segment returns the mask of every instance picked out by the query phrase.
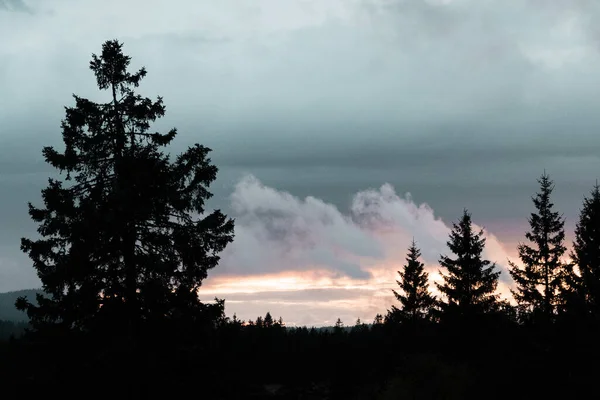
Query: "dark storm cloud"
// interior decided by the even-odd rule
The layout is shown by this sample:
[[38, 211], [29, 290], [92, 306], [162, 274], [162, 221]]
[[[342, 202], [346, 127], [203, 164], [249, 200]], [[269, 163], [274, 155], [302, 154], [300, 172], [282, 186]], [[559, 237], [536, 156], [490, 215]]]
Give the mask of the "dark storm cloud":
[[[519, 128], [508, 127], [504, 130], [499, 126], [476, 126], [472, 124], [440, 126], [436, 129], [428, 128], [412, 128], [422, 133], [422, 137], [405, 138], [399, 131], [369, 129], [386, 134], [386, 141], [378, 141], [373, 138], [337, 146], [333, 143], [315, 146], [316, 139], [299, 132], [295, 138], [272, 142], [269, 153], [259, 144], [248, 143], [243, 149], [225, 148], [219, 151], [223, 165], [237, 167], [260, 168], [295, 168], [307, 166], [318, 167], [357, 167], [364, 168], [441, 167], [454, 166], [464, 161], [476, 164], [499, 162], [505, 163], [531, 161], [543, 164], [544, 160], [559, 157], [596, 157], [598, 142], [597, 132], [600, 128], [600, 122], [576, 123], [561, 127], [559, 120], [553, 127], [548, 120], [548, 126], [541, 127], [525, 123]], [[355, 126], [339, 124], [337, 128], [343, 130], [351, 137], [365, 131]]]

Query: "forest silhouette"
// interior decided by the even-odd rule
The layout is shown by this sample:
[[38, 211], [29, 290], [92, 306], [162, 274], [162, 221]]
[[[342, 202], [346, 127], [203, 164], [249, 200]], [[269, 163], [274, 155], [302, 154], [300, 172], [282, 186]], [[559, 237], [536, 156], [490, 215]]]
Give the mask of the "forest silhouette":
[[109, 94], [108, 103], [97, 103], [75, 95], [73, 107], [66, 107], [61, 126], [64, 150], [43, 147], [44, 160], [62, 174], [60, 179], [50, 179], [42, 192], [43, 207], [29, 203], [29, 216], [38, 226], [39, 237], [21, 239], [21, 250], [28, 254], [42, 284], [42, 291], [17, 298], [15, 308], [26, 313], [29, 323], [0, 322], [0, 356], [0, 373], [6, 398], [37, 397], [138, 399], [192, 396], [208, 399], [283, 398], [292, 399], [406, 399], [573, 398], [597, 392], [600, 321], [600, 187], [596, 184], [583, 202], [571, 252], [567, 254], [564, 219], [552, 202], [553, 182], [545, 171], [539, 179], [527, 233], [518, 247], [520, 263], [510, 263], [513, 303], [497, 294], [499, 268], [483, 256], [485, 238], [466, 209], [452, 226], [446, 253], [439, 256], [440, 282], [435, 283], [441, 296], [433, 295], [417, 241], [412, 241], [393, 293], [397, 301], [367, 324], [359, 320], [347, 326], [340, 319], [330, 328], [286, 327], [284, 320], [269, 313], [247, 321], [224, 315], [225, 298], [202, 304], [196, 293], [212, 269], [218, 267], [220, 253], [234, 240], [234, 221], [219, 210], [207, 211], [204, 203], [211, 197], [209, 187], [219, 172], [208, 156], [212, 150], [198, 143], [174, 157], [163, 150], [178, 136], [176, 128], [164, 133], [151, 131], [151, 124], [166, 113], [162, 98], [152, 100], [135, 93], [147, 70], [129, 71], [130, 59], [117, 39], [104, 42], [100, 55], [93, 54], [89, 66], [100, 90]]

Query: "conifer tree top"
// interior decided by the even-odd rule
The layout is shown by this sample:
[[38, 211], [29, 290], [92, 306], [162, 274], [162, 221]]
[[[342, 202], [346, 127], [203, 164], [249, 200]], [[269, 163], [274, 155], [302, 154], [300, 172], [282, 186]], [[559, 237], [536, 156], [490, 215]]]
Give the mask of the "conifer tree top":
[[[65, 108], [66, 115], [61, 125], [65, 149], [62, 153], [49, 146], [42, 149], [46, 161], [60, 171], [67, 171], [66, 181], [74, 177], [75, 183], [68, 186], [61, 180], [50, 179], [48, 187], [42, 191], [43, 207], [29, 206], [29, 215], [39, 226], [40, 240], [22, 239], [22, 250], [28, 253], [42, 282], [45, 295], [40, 295], [36, 306], [22, 298], [17, 304], [19, 309], [26, 310], [36, 327], [49, 323], [84, 330], [104, 329], [108, 322], [124, 324], [127, 319], [131, 337], [141, 321], [187, 317], [189, 322], [209, 309], [198, 300], [197, 291], [208, 272], [218, 264], [219, 254], [233, 238], [233, 222], [218, 210], [205, 215], [204, 204], [211, 195], [207, 187], [216, 179], [217, 168], [208, 157], [209, 149], [197, 143], [173, 159], [161, 149], [173, 140], [177, 133], [174, 128], [164, 134], [149, 131], [152, 122], [164, 115], [166, 109], [160, 96], [155, 102], [134, 92], [146, 72], [144, 68], [135, 73], [128, 72], [130, 57], [123, 54], [121, 42], [112, 40], [104, 43], [100, 57], [93, 53], [90, 65], [100, 90], [110, 90], [110, 100], [106, 103], [97, 103], [74, 95], [75, 106]], [[215, 307], [222, 308], [222, 302], [218, 301]]]
[[561, 301], [559, 294], [563, 287], [563, 282], [567, 272], [567, 265], [562, 262], [561, 258], [567, 250], [564, 244], [565, 237], [564, 226], [564, 219], [560, 213], [555, 211], [551, 196], [555, 186], [545, 170], [538, 180], [540, 190], [532, 198], [535, 208], [528, 219], [530, 227], [525, 236], [529, 243], [520, 243], [518, 247], [519, 256], [523, 265], [519, 266], [509, 261], [510, 273], [515, 283], [515, 289], [511, 290], [515, 299], [519, 305], [521, 318], [542, 320], [548, 323], [552, 320], [558, 305]]
[[401, 291], [391, 290], [401, 305], [399, 309], [393, 306], [386, 319], [395, 319], [415, 321], [428, 318], [435, 301], [434, 297], [430, 294], [429, 289], [428, 275], [424, 269], [424, 265], [419, 259], [421, 253], [414, 239], [413, 239], [407, 253], [406, 259], [406, 263], [401, 271], [398, 271], [400, 278], [397, 283]]
[[483, 231], [474, 232], [470, 213], [465, 209], [461, 218], [457, 223], [453, 223], [453, 228], [450, 234], [450, 239], [447, 244], [455, 258], [443, 255], [440, 259], [440, 264], [448, 272], [439, 271], [443, 279], [443, 284], [435, 283], [439, 290], [446, 297], [446, 301], [442, 303], [442, 308], [446, 311], [458, 311], [461, 315], [483, 313], [495, 310], [497, 306], [497, 296], [495, 292], [500, 271], [494, 271], [496, 265], [482, 258], [482, 254], [486, 241]]

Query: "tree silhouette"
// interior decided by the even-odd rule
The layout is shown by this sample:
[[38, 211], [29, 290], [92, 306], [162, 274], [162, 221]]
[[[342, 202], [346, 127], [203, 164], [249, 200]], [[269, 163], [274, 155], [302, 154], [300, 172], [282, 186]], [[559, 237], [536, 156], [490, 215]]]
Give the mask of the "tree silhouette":
[[274, 322], [274, 321], [270, 313], [271, 312], [267, 312], [265, 316], [263, 321], [264, 327], [269, 328], [273, 326]]
[[510, 273], [517, 287], [512, 291], [514, 297], [517, 302], [521, 318], [536, 319], [540, 318], [546, 322], [552, 321], [558, 305], [561, 285], [565, 272], [565, 266], [560, 259], [566, 251], [564, 244], [565, 235], [564, 230], [564, 220], [560, 214], [553, 210], [553, 204], [550, 198], [555, 185], [545, 172], [538, 180], [541, 189], [532, 200], [538, 213], [532, 213], [528, 220], [531, 230], [524, 235], [533, 245], [520, 243], [518, 247], [519, 256], [523, 265], [523, 269], [510, 261]]
[[122, 43], [115, 40], [104, 42], [100, 56], [93, 55], [90, 64], [100, 90], [109, 92], [108, 103], [97, 103], [74, 95], [75, 107], [66, 107], [66, 116], [62, 123], [62, 133], [65, 149], [62, 153], [51, 147], [43, 147], [45, 161], [66, 175], [64, 180], [49, 179], [49, 186], [41, 191], [45, 207], [39, 208], [29, 204], [29, 215], [39, 226], [40, 240], [22, 239], [21, 247], [33, 261], [45, 293], [38, 296], [36, 306], [23, 297], [17, 301], [17, 308], [27, 311], [36, 330], [48, 325], [81, 331], [95, 330], [115, 322], [131, 338], [137, 335], [141, 322], [172, 318], [196, 318], [206, 307], [198, 300], [197, 291], [209, 270], [217, 265], [220, 253], [233, 238], [233, 222], [218, 210], [206, 214], [204, 203], [211, 195], [207, 188], [216, 177], [217, 169], [207, 156], [211, 149], [195, 144], [173, 160], [160, 150], [175, 138], [177, 131], [173, 128], [167, 133], [150, 132], [150, 123], [166, 114], [161, 96], [155, 102], [133, 92], [147, 73], [144, 68], [134, 73], [129, 72], [130, 57], [123, 54]]
[[236, 313], [235, 312], [231, 320], [231, 324], [237, 327], [240, 327], [244, 325], [244, 321], [238, 318]]
[[365, 334], [369, 332], [369, 326], [366, 324], [362, 322], [360, 318], [357, 318], [357, 319], [354, 326], [352, 327], [351, 332], [351, 333], [356, 334]]
[[255, 325], [256, 326], [259, 328], [265, 327], [264, 326], [264, 320], [262, 316], [258, 316], [256, 320]]
[[576, 274], [571, 270], [568, 276], [570, 285], [573, 289], [578, 303], [582, 305], [586, 314], [590, 314], [597, 319], [600, 317], [600, 187], [597, 183], [591, 192], [591, 196], [584, 199], [583, 205], [575, 231], [575, 239], [573, 243], [573, 250], [571, 254], [574, 263], [578, 268], [580, 274]]
[[378, 313], [374, 318], [373, 323], [373, 325], [379, 325], [383, 324], [384, 319], [383, 315]]
[[443, 284], [435, 283], [439, 290], [446, 297], [446, 301], [441, 301], [440, 305], [443, 313], [447, 315], [471, 316], [492, 311], [497, 308], [497, 297], [494, 293], [496, 289], [500, 272], [495, 270], [495, 265], [482, 258], [482, 253], [486, 241], [482, 230], [478, 233], [473, 231], [471, 217], [466, 209], [458, 224], [453, 222], [453, 228], [450, 234], [450, 239], [447, 244], [452, 253], [456, 255], [454, 259], [443, 255], [440, 260], [441, 266], [447, 270], [447, 275], [440, 271], [443, 279]]
[[408, 250], [406, 261], [407, 262], [402, 271], [397, 271], [401, 279], [396, 281], [402, 292], [392, 290], [396, 298], [401, 304], [401, 309], [392, 306], [391, 313], [400, 320], [409, 320], [414, 322], [420, 319], [424, 319], [428, 317], [432, 307], [435, 303], [435, 299], [429, 291], [428, 284], [428, 274], [424, 269], [424, 264], [418, 260], [421, 254], [414, 240]]

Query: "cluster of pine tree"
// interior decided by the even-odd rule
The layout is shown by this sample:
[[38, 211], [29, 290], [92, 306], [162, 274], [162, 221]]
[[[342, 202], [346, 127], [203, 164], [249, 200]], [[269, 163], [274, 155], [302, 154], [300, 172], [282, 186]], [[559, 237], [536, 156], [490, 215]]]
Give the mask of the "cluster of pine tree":
[[500, 271], [495, 270], [495, 264], [482, 258], [485, 243], [484, 230], [474, 231], [469, 213], [466, 209], [459, 222], [454, 224], [447, 244], [454, 257], [442, 256], [439, 263], [447, 272], [440, 271], [444, 283], [435, 283], [443, 298], [436, 299], [429, 290], [429, 278], [423, 263], [419, 261], [420, 252], [414, 241], [408, 250], [407, 263], [399, 274], [401, 280], [397, 281], [402, 292], [392, 291], [401, 304], [401, 309], [393, 306], [386, 317], [390, 321], [415, 323], [419, 321], [460, 318], [461, 324], [477, 316], [502, 314], [524, 325], [549, 325], [563, 319], [575, 320], [596, 325], [600, 320], [598, 301], [600, 293], [600, 188], [597, 184], [584, 201], [576, 228], [573, 249], [570, 259], [566, 257], [564, 219], [555, 209], [550, 197], [555, 186], [545, 172], [539, 179], [540, 190], [532, 200], [536, 210], [529, 218], [530, 230], [524, 235], [529, 243], [519, 243], [518, 250], [521, 266], [510, 261], [510, 274], [515, 283], [515, 288], [511, 291], [517, 306], [512, 306], [507, 299], [500, 300], [496, 292]]
[[248, 322], [224, 316], [224, 299], [202, 304], [196, 293], [209, 271], [219, 263], [219, 254], [233, 239], [234, 222], [218, 210], [210, 212], [204, 208], [217, 172], [208, 155], [211, 150], [197, 143], [173, 158], [163, 150], [177, 135], [175, 128], [165, 134], [150, 131], [151, 123], [166, 113], [161, 97], [154, 101], [134, 92], [147, 73], [144, 68], [132, 74], [119, 41], [106, 41], [99, 56], [93, 55], [90, 64], [99, 88], [108, 96], [105, 104], [74, 96], [75, 107], [67, 107], [62, 126], [64, 149], [43, 148], [46, 161], [65, 175], [63, 180], [51, 179], [42, 193], [43, 207], [29, 206], [29, 214], [38, 225], [39, 239], [22, 239], [21, 249], [29, 255], [44, 287], [36, 299], [19, 298], [15, 305], [30, 317], [29, 329], [22, 338], [0, 343], [0, 377], [11, 384], [3, 392], [35, 396], [61, 393], [62, 398], [151, 398], [194, 394], [203, 398], [302, 398], [385, 399], [400, 398], [443, 399], [574, 396], [596, 388], [600, 302], [600, 186], [596, 186], [583, 205], [570, 260], [566, 258], [564, 220], [551, 203], [553, 184], [546, 172], [540, 179], [526, 242], [518, 246], [521, 265], [511, 264], [515, 305], [497, 295], [500, 270], [482, 255], [485, 244], [484, 231], [475, 229], [468, 210], [452, 228], [448, 244], [451, 255], [440, 256], [442, 282], [435, 283], [440, 297], [433, 296], [418, 246], [413, 240], [394, 292], [399, 304], [367, 325], [359, 320], [349, 328], [339, 319], [331, 329], [288, 328], [281, 317], [276, 321], [270, 313]]

